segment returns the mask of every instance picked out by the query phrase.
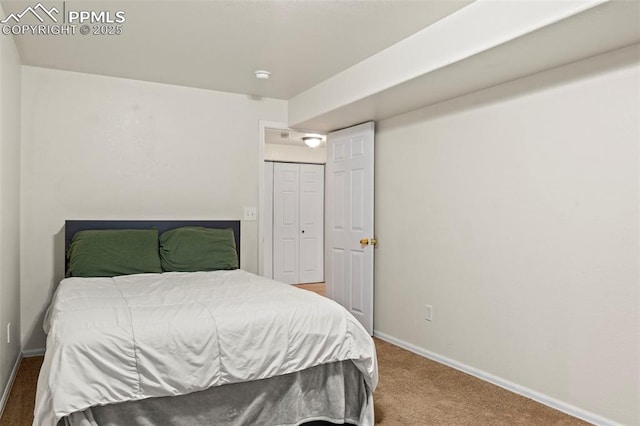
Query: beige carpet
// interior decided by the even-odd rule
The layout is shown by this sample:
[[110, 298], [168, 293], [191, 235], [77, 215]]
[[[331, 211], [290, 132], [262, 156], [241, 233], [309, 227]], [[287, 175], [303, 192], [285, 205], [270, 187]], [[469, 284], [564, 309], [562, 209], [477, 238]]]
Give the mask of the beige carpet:
[[523, 397], [458, 371], [419, 356], [383, 341], [376, 339], [379, 368], [379, 385], [374, 395], [376, 425], [551, 425], [586, 425], [586, 423]]
[[[587, 425], [585, 423], [528, 399], [514, 394], [485, 382], [421, 357], [375, 338], [379, 365], [379, 385], [374, 395], [376, 418], [376, 425], [546, 425]], [[37, 377], [43, 357], [23, 359], [0, 424], [4, 426], [31, 426]]]
[[0, 426], [28, 426], [32, 425], [37, 379], [43, 359], [43, 357], [30, 357], [22, 360], [7, 403], [0, 422]]

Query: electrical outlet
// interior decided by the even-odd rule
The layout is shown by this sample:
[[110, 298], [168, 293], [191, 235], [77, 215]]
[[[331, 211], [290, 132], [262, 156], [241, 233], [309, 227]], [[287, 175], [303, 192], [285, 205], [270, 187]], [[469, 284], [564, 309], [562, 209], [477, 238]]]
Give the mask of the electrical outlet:
[[430, 305], [425, 305], [425, 320], [430, 321], [430, 322], [433, 321], [433, 307]]
[[255, 221], [256, 219], [257, 212], [256, 207], [244, 207], [244, 212], [243, 219], [246, 221]]
[[7, 344], [10, 344], [11, 342], [11, 323], [8, 323], [7, 326]]

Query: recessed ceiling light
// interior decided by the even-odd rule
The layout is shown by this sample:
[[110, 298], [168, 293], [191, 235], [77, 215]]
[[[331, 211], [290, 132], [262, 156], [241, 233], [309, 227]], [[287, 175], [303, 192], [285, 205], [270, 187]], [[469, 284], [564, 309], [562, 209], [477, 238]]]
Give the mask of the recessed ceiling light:
[[267, 79], [269, 78], [271, 73], [269, 71], [263, 70], [258, 70], [254, 72], [255, 76], [259, 79]]

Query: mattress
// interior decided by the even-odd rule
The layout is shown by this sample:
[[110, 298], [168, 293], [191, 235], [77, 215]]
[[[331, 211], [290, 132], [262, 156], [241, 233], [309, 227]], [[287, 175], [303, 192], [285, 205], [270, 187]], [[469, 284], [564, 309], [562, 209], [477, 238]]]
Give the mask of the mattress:
[[358, 321], [341, 306], [326, 298], [240, 270], [210, 272], [142, 274], [105, 278], [67, 278], [60, 283], [46, 316], [47, 350], [38, 382], [34, 425], [55, 425], [61, 419], [91, 408], [148, 399], [186, 395], [225, 385], [258, 381], [304, 371], [317, 366], [347, 361], [353, 365], [362, 380], [364, 396], [357, 424], [373, 424], [373, 392], [377, 383], [377, 366], [373, 341]]

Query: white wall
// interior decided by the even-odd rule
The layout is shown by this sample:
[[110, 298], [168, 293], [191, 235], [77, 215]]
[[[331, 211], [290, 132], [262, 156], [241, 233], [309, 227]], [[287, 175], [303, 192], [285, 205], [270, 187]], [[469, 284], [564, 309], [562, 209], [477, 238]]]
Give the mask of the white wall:
[[[64, 274], [63, 227], [65, 219], [241, 219], [244, 206], [258, 206], [259, 164], [259, 120], [284, 122], [287, 113], [285, 101], [269, 99], [256, 100], [249, 96], [31, 67], [23, 67], [22, 203], [22, 331], [25, 349], [44, 348], [42, 318], [54, 287]], [[241, 267], [257, 273], [257, 222], [242, 222]]]
[[324, 143], [320, 146], [314, 149], [304, 146], [266, 143], [264, 151], [264, 159], [268, 161], [285, 162], [296, 162], [322, 164], [326, 163], [326, 144]]
[[[376, 233], [381, 243], [376, 251], [375, 331], [547, 396], [586, 413], [625, 424], [640, 424], [639, 281], [639, 207], [640, 75], [639, 46], [635, 46], [379, 122], [376, 137]], [[433, 305], [434, 322], [425, 322], [425, 304]]]
[[[20, 185], [20, 143], [21, 63], [12, 36], [0, 36], [0, 394], [4, 391], [21, 350], [20, 337]], [[11, 344], [6, 344], [7, 323], [11, 323]], [[0, 6], [0, 16], [4, 17], [4, 13]]]

